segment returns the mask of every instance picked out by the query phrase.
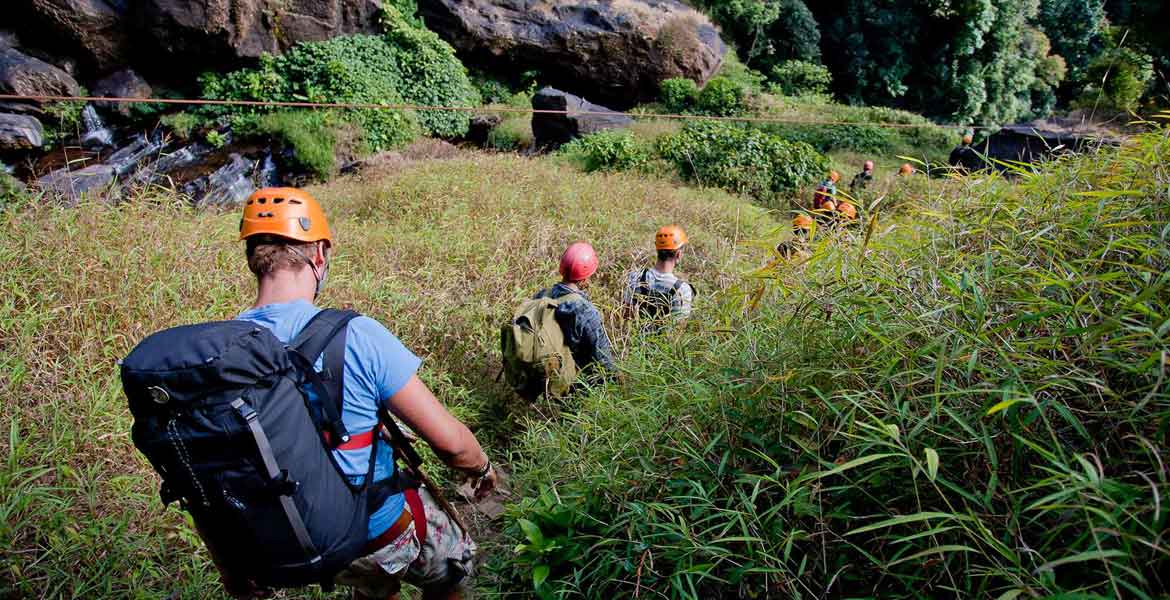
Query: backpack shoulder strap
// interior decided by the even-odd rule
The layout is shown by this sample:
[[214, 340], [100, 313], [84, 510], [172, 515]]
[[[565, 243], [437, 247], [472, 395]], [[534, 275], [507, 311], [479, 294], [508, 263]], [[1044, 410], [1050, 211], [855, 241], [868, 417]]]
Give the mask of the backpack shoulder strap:
[[570, 293], [572, 294], [567, 294], [559, 298], [552, 299], [553, 306], [559, 306], [570, 301], [578, 300], [582, 300], [583, 298], [580, 294], [576, 293]]
[[[324, 309], [316, 314], [289, 345], [290, 355], [314, 388], [321, 399], [321, 405], [326, 417], [325, 427], [331, 444], [341, 444], [349, 441], [349, 434], [342, 421], [341, 409], [343, 400], [345, 336], [348, 323], [360, 315], [354, 311], [334, 309]], [[319, 374], [313, 366], [318, 357], [323, 357], [324, 370]]]

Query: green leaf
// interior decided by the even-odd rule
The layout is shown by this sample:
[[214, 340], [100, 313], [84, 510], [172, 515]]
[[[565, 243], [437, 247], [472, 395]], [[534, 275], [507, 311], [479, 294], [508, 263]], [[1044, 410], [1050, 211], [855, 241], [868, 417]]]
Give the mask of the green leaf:
[[534, 523], [526, 519], [521, 518], [517, 520], [520, 528], [533, 546], [542, 546], [544, 542], [544, 537], [539, 527]]
[[837, 466], [833, 469], [813, 474], [814, 478], [821, 478], [841, 473], [855, 467], [886, 458], [899, 455], [892, 453], [882, 453], [860, 457]]
[[533, 579], [534, 589], [539, 589], [546, 580], [550, 573], [550, 567], [547, 565], [539, 565], [534, 568], [532, 573]]
[[1024, 401], [1024, 399], [1016, 398], [1018, 399], [1010, 399], [999, 402], [987, 410], [986, 416], [990, 416], [996, 413], [1007, 409], [1016, 404]]
[[933, 483], [937, 476], [939, 465], [939, 456], [936, 450], [932, 448], [925, 448], [925, 455], [927, 466], [928, 477]]
[[1102, 551], [1092, 551], [1080, 553], [1075, 555], [1051, 561], [1042, 565], [1035, 570], [1037, 573], [1051, 570], [1058, 566], [1077, 563], [1123, 557], [1128, 556], [1125, 552], [1118, 550], [1104, 550]]
[[948, 513], [938, 512], [921, 512], [915, 514], [899, 516], [852, 530], [846, 533], [846, 536], [869, 532], [875, 530], [902, 524], [917, 522], [932, 519], [947, 519], [970, 520], [970, 517]]
[[966, 545], [941, 545], [936, 547], [925, 550], [889, 563], [885, 566], [890, 567], [901, 563], [910, 561], [934, 554], [944, 554], [952, 552], [973, 552], [977, 550]]

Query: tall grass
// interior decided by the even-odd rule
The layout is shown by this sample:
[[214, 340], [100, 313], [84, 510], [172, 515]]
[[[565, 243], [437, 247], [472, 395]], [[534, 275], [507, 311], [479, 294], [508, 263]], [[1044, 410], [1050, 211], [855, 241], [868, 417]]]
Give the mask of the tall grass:
[[522, 500], [510, 509], [515, 552], [495, 565], [509, 589], [546, 597], [790, 598], [821, 597], [1165, 597], [1170, 591], [1170, 455], [1170, 137], [1160, 131], [1135, 139], [1119, 150], [1049, 164], [1040, 174], [1019, 173], [1015, 184], [995, 177], [896, 186], [868, 212], [872, 227], [818, 232], [810, 244], [812, 258], [799, 264], [776, 262], [749, 273], [741, 291], [693, 326], [642, 346], [626, 360], [627, 384], [593, 391], [555, 420], [531, 421], [514, 454]]
[[[0, 211], [0, 352], [0, 592], [0, 597], [61, 598], [205, 598], [220, 594], [213, 567], [181, 511], [161, 508], [157, 479], [129, 441], [130, 418], [117, 379], [115, 362], [148, 333], [172, 325], [232, 317], [252, 303], [254, 290], [237, 238], [238, 214], [195, 213], [179, 201], [144, 197], [113, 207], [88, 204], [71, 210], [32, 200]], [[592, 239], [603, 262], [593, 295], [611, 318], [624, 271], [650, 259], [653, 231], [663, 223], [678, 222], [688, 227], [695, 249], [685, 267], [712, 293], [732, 285], [747, 256], [733, 240], [757, 235], [767, 220], [760, 211], [719, 192], [687, 190], [627, 176], [583, 175], [555, 163], [502, 155], [406, 165], [389, 177], [344, 179], [310, 189], [325, 205], [336, 233], [337, 253], [321, 304], [353, 307], [382, 321], [425, 360], [423, 377], [455, 413], [471, 425], [495, 453], [512, 433], [516, 419], [507, 389], [494, 381], [499, 369], [497, 329], [517, 302], [554, 281], [557, 257], [569, 240]], [[622, 329], [614, 329], [618, 351], [629, 352]]]

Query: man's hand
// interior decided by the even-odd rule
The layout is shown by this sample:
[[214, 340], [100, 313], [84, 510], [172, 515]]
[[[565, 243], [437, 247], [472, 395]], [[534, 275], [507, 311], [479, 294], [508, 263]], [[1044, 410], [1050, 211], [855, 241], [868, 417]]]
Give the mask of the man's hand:
[[475, 501], [480, 501], [487, 497], [496, 488], [499, 483], [499, 478], [495, 468], [489, 463], [487, 466], [487, 471], [482, 476], [478, 473], [468, 474], [466, 485], [472, 490]]

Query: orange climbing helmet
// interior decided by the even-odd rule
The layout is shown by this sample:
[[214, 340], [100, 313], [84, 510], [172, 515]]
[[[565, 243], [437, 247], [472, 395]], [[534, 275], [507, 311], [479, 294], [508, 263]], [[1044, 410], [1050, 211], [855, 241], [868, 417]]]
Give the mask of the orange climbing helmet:
[[908, 163], [904, 163], [899, 170], [899, 175], [912, 175], [915, 171], [914, 167]]
[[962, 139], [962, 143], [965, 145], [970, 145], [973, 141], [973, 136], [970, 134], [965, 134]]
[[806, 214], [798, 214], [792, 219], [793, 231], [797, 233], [806, 232], [811, 230], [814, 224], [814, 219]]
[[828, 174], [828, 179], [834, 182], [838, 182], [840, 179], [840, 175], [836, 170], [831, 170]]
[[571, 282], [583, 281], [595, 273], [598, 268], [598, 258], [592, 246], [588, 242], [580, 241], [568, 245], [561, 258], [559, 272], [566, 281]]
[[837, 211], [847, 219], [852, 220], [857, 218], [857, 211], [855, 207], [852, 203], [842, 199], [837, 205]]
[[257, 235], [271, 235], [299, 242], [309, 243], [323, 240], [332, 246], [332, 237], [326, 217], [318, 202], [308, 192], [295, 188], [263, 188], [253, 193], [244, 204], [244, 211], [240, 226], [239, 240], [244, 240]]
[[689, 242], [684, 230], [680, 227], [676, 225], [668, 225], [660, 228], [655, 235], [655, 246], [656, 250], [677, 250]]

